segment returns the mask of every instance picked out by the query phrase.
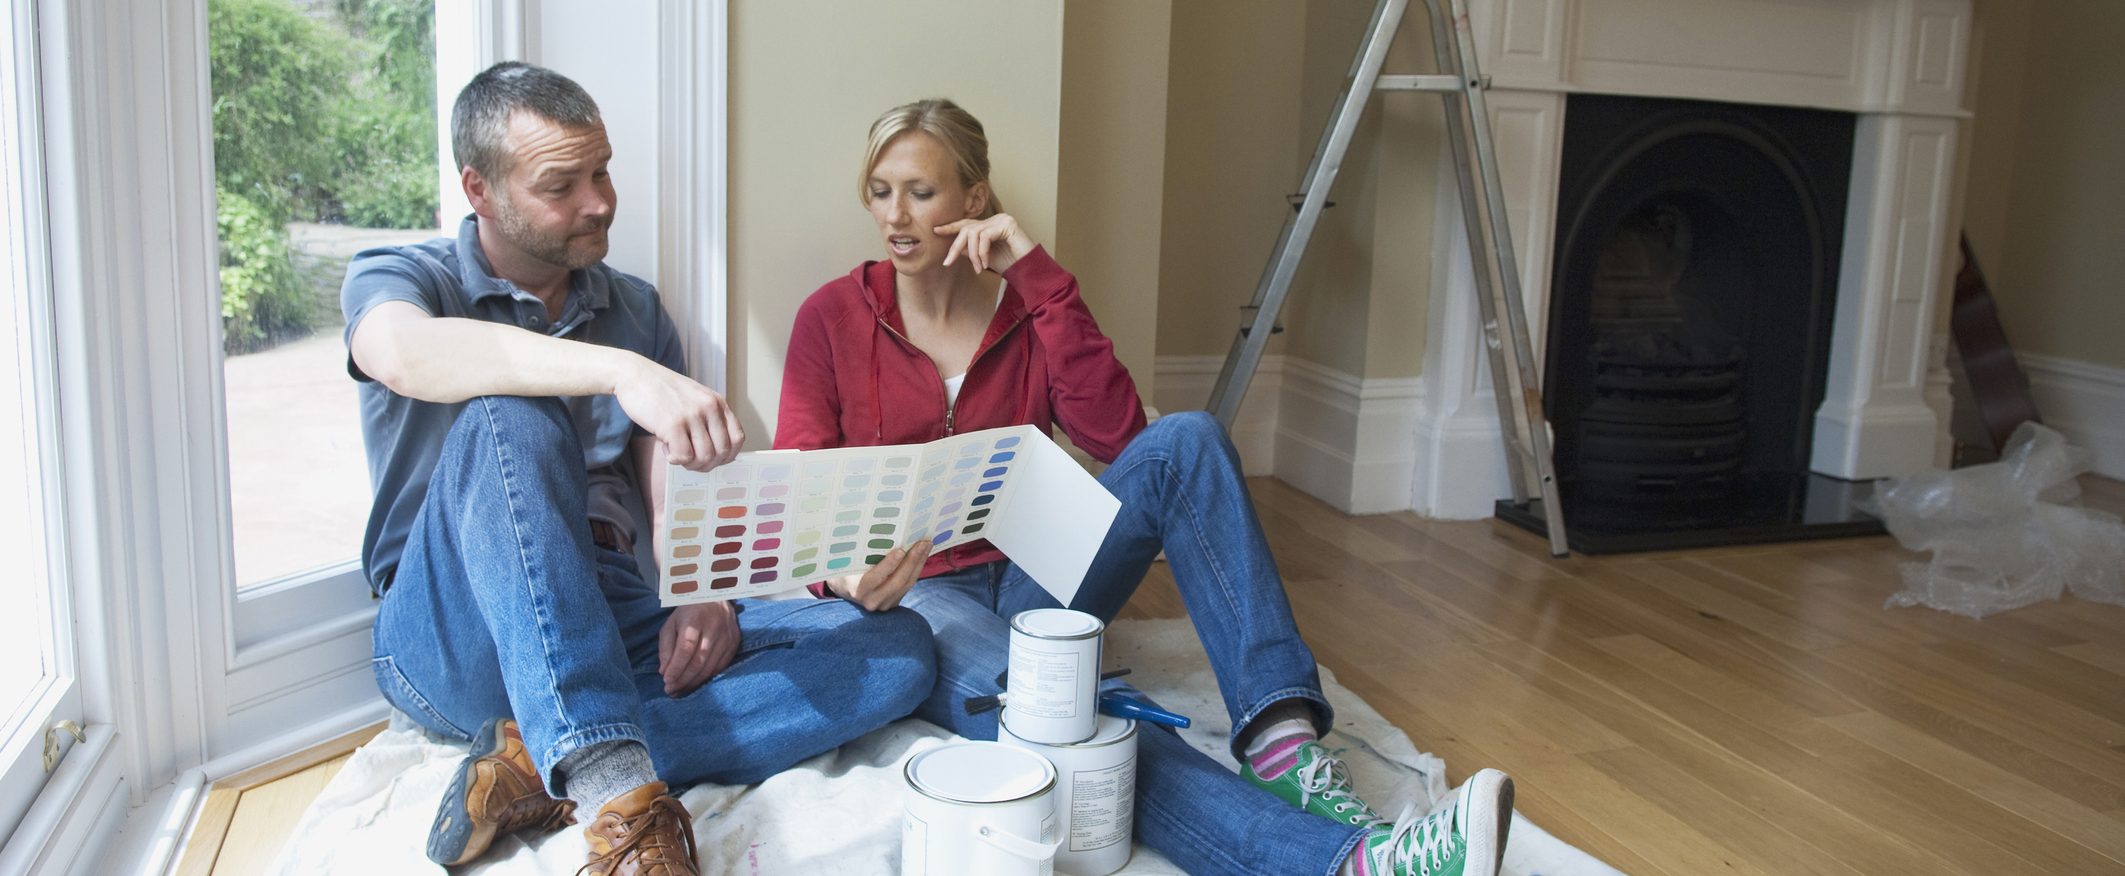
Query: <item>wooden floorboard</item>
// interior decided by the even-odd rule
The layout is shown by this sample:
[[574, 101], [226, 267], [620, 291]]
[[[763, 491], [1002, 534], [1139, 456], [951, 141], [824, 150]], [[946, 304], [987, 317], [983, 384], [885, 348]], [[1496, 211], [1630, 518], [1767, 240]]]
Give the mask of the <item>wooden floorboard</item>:
[[[1406, 513], [1351, 518], [1276, 480], [1249, 482], [1301, 625], [1321, 662], [1425, 748], [1447, 758], [1452, 780], [1489, 765], [1514, 773], [1521, 810], [1559, 836], [1635, 874], [1771, 873], [1872, 874], [2125, 874], [2125, 608], [2069, 597], [1977, 621], [1928, 609], [1884, 609], [1900, 582], [1898, 565], [1921, 558], [1883, 537], [1554, 560], [1540, 538], [1496, 522], [1431, 522]], [[1168, 617], [1183, 613], [1169, 577], [1155, 573], [1124, 615]], [[2125, 484], [2086, 477], [2083, 502], [2116, 513], [2125, 510]]]
[[[1883, 609], [1899, 586], [1898, 565], [1919, 558], [1881, 537], [1603, 557], [1549, 558], [1544, 540], [1494, 521], [1440, 522], [1403, 514], [1350, 517], [1284, 484], [1259, 477], [1249, 484], [1300, 624], [1321, 663], [1426, 749], [1446, 758], [1453, 781], [1488, 765], [1514, 774], [1520, 810], [1554, 834], [1637, 876], [1732, 874], [2125, 874], [2125, 608], [2068, 598], [1977, 621], [1926, 609]], [[219, 803], [229, 837], [207, 861], [217, 873], [243, 872], [278, 849], [288, 825], [338, 764], [311, 758], [278, 765], [291, 778], [246, 787]], [[1183, 617], [1186, 611], [1165, 564], [1156, 564], [1124, 617]], [[2114, 513], [2125, 511], [2125, 484], [2088, 477], [2083, 501]]]

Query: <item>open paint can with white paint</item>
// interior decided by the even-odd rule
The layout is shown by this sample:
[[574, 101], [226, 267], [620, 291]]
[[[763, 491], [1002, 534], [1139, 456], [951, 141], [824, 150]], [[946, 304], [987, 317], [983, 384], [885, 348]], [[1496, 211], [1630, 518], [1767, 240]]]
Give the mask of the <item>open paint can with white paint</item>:
[[1053, 796], [1060, 836], [1055, 869], [1071, 876], [1105, 876], [1124, 867], [1132, 852], [1137, 743], [1137, 721], [1102, 715], [1093, 738], [1075, 744], [1046, 744], [1020, 739], [1007, 723], [999, 726], [999, 741], [1038, 753], [1052, 763], [1057, 773], [1057, 790]]
[[1083, 612], [1059, 608], [1022, 611], [1011, 619], [1007, 688], [1003, 717], [1021, 739], [1050, 744], [1080, 743], [1092, 737], [1098, 727], [1097, 692], [1101, 663], [1101, 642], [1104, 625], [1097, 617]]
[[999, 876], [1051, 876], [1057, 851], [1054, 795], [1057, 773], [1051, 762], [1033, 752], [998, 742], [962, 741], [929, 748], [910, 757], [902, 768], [906, 787], [901, 848], [902, 876], [961, 876], [965, 874], [995, 874]]

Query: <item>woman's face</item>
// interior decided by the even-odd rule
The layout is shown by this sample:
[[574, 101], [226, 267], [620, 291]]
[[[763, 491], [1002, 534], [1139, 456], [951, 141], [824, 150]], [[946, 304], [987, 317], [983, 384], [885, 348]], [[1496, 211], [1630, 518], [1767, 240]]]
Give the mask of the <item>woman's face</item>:
[[954, 237], [934, 233], [936, 227], [978, 215], [986, 205], [986, 183], [962, 186], [951, 154], [936, 138], [918, 130], [898, 136], [881, 153], [869, 176], [868, 206], [887, 247], [889, 257], [899, 274], [914, 275], [939, 269]]

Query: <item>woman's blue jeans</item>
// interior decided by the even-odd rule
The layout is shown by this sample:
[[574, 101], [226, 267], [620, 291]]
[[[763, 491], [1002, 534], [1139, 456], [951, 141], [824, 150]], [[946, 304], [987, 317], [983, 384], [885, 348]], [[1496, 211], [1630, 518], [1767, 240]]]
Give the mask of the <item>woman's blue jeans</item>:
[[[1238, 742], [1242, 730], [1268, 706], [1291, 698], [1313, 705], [1318, 728], [1330, 727], [1333, 715], [1321, 689], [1313, 655], [1302, 640], [1240, 473], [1237, 455], [1221, 427], [1205, 413], [1163, 416], [1138, 435], [1099, 479], [1122, 506], [1071, 607], [1110, 621], [1131, 596], [1162, 549], [1214, 672]], [[1333, 874], [1366, 832], [1293, 809], [1165, 729], [1144, 725], [1139, 733], [1135, 836], [1193, 874]], [[923, 579], [903, 601], [929, 621], [938, 648], [938, 684], [915, 714], [970, 738], [996, 739], [997, 712], [966, 716], [964, 700], [1000, 693], [996, 680], [1008, 662], [1008, 618], [1023, 610], [1057, 606], [1057, 601], [1014, 565], [1001, 562]], [[1105, 685], [1142, 696], [1117, 680]]]
[[394, 706], [445, 738], [468, 739], [489, 717], [514, 716], [539, 771], [553, 790], [552, 766], [576, 749], [610, 740], [634, 740], [646, 744], [660, 778], [672, 784], [757, 782], [807, 757], [833, 748], [911, 712], [934, 686], [934, 650], [924, 620], [905, 608], [872, 615], [839, 600], [740, 601], [740, 652], [731, 666], [685, 697], [665, 695], [657, 664], [659, 632], [669, 613], [630, 556], [592, 544], [586, 512], [587, 479], [576, 431], [559, 400], [487, 396], [469, 402], [444, 443], [427, 494], [374, 625], [374, 669], [380, 689]]

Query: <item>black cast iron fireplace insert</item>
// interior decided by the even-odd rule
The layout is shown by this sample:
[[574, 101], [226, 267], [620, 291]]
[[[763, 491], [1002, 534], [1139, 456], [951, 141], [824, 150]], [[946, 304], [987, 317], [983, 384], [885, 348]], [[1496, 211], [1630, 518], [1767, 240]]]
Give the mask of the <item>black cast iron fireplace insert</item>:
[[[1880, 532], [1879, 523], [1850, 510], [1851, 484], [1808, 472], [1815, 413], [1824, 395], [1856, 117], [1833, 111], [1604, 95], [1568, 97], [1543, 387], [1571, 548], [1588, 554], [1662, 549]], [[1543, 528], [1541, 511], [1499, 503], [1499, 516], [1538, 531]]]

